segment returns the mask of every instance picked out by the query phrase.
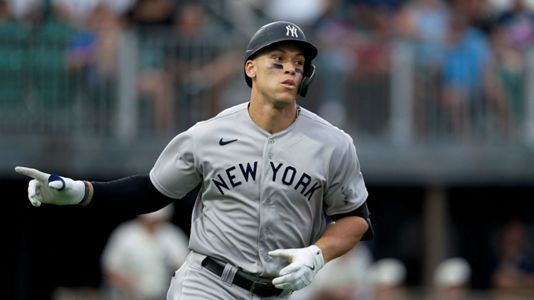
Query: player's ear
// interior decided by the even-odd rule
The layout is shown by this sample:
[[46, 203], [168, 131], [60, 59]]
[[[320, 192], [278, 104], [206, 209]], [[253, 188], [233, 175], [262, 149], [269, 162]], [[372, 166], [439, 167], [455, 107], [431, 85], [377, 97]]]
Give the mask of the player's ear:
[[254, 61], [252, 60], [247, 60], [245, 64], [245, 72], [248, 77], [253, 78], [255, 77], [256, 73], [256, 65]]

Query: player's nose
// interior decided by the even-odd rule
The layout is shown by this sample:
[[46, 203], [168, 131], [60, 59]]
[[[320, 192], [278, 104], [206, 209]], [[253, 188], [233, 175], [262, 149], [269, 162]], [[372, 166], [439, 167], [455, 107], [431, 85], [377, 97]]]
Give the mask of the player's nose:
[[291, 63], [287, 63], [285, 64], [284, 65], [284, 72], [288, 74], [294, 75], [296, 72], [297, 68], [295, 64]]

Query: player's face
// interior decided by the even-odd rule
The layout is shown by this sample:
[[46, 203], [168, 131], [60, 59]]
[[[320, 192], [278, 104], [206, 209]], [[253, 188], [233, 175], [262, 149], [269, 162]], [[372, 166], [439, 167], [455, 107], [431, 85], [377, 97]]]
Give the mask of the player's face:
[[295, 44], [280, 44], [266, 50], [255, 59], [253, 63], [255, 78], [253, 88], [263, 96], [278, 105], [281, 105], [293, 103], [296, 99], [299, 87], [303, 77], [305, 58], [301, 50]]

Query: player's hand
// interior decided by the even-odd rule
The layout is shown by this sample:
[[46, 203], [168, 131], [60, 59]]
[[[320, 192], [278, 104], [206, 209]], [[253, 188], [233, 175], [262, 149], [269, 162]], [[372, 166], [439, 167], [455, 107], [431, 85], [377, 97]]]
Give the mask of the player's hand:
[[28, 185], [28, 198], [33, 206], [38, 207], [43, 203], [58, 205], [72, 205], [79, 204], [84, 199], [85, 193], [85, 183], [80, 180], [74, 180], [54, 174], [48, 174], [32, 168], [20, 167], [16, 167], [15, 171], [20, 174], [33, 178]]
[[276, 288], [290, 290], [298, 290], [303, 288], [310, 284], [317, 273], [324, 265], [324, 259], [321, 251], [319, 247], [313, 245], [305, 248], [289, 249], [277, 249], [268, 253], [269, 255], [287, 259], [291, 263], [279, 271], [280, 276], [273, 279], [272, 283]]

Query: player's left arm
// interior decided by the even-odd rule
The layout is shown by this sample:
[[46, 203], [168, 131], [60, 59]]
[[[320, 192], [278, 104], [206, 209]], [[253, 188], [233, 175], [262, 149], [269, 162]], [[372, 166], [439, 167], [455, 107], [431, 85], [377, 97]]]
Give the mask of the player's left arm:
[[328, 227], [323, 234], [315, 244], [320, 248], [324, 259], [325, 263], [344, 254], [354, 247], [361, 240], [369, 240], [373, 239], [374, 233], [371, 222], [369, 210], [367, 204], [368, 193], [360, 167], [359, 161], [354, 144], [350, 136], [345, 142], [345, 147], [336, 148], [339, 152], [332, 156], [331, 167], [332, 180], [326, 193], [325, 202], [325, 211], [334, 222]]
[[355, 148], [350, 137], [346, 142], [345, 147], [337, 147], [338, 152], [331, 156], [331, 181], [325, 195], [325, 211], [334, 221], [314, 244], [305, 248], [279, 249], [269, 252], [269, 255], [283, 258], [291, 263], [279, 271], [279, 277], [273, 278], [273, 283], [277, 288], [284, 289], [297, 290], [309, 285], [319, 270], [323, 267], [325, 263], [344, 254], [354, 247], [361, 240], [373, 239], [373, 232], [370, 220], [370, 215], [366, 203], [368, 193], [365, 186]]
[[354, 247], [361, 239], [371, 239], [373, 234], [371, 225], [368, 217], [351, 214], [340, 217], [327, 228], [323, 234], [315, 244], [305, 248], [287, 249], [279, 249], [269, 252], [269, 255], [280, 257], [287, 259], [290, 263], [289, 265], [280, 270], [279, 275], [272, 282], [276, 287], [281, 289], [298, 290], [310, 284], [317, 273], [326, 263], [344, 254]]
[[355, 215], [347, 215], [338, 219], [327, 228], [321, 237], [315, 244], [321, 251], [325, 263], [326, 263], [344, 254], [354, 247], [365, 235], [369, 235], [366, 239], [372, 239], [372, 228], [367, 218]]

